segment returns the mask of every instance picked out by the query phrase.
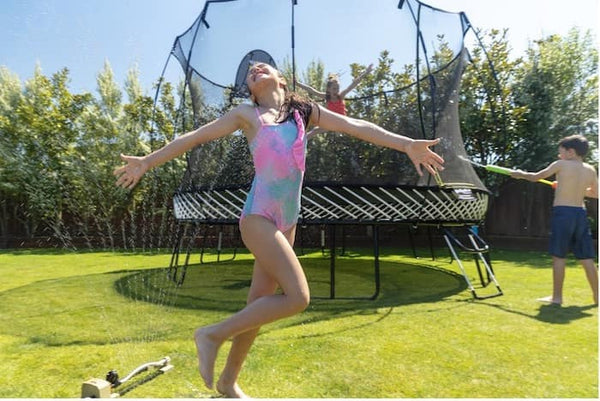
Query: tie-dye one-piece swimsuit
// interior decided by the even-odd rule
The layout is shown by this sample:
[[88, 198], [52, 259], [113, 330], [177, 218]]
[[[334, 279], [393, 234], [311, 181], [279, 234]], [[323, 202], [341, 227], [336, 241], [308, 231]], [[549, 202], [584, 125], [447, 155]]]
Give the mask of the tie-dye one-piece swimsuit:
[[255, 175], [242, 212], [240, 221], [247, 215], [259, 215], [272, 221], [280, 231], [285, 232], [291, 228], [297, 223], [300, 207], [302, 182], [305, 168], [306, 138], [304, 124], [297, 110], [293, 111], [294, 121], [290, 120], [277, 124], [265, 124], [260, 115], [258, 108], [255, 108], [258, 118], [261, 125], [255, 137], [249, 144], [250, 151], [252, 155], [255, 171]]

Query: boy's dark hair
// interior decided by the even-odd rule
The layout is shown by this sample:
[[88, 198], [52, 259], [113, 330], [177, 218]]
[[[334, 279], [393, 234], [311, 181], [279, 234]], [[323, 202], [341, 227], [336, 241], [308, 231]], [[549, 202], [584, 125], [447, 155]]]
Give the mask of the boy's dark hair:
[[584, 136], [580, 135], [572, 135], [562, 139], [559, 143], [559, 147], [560, 146], [566, 149], [574, 149], [577, 155], [583, 158], [587, 153], [589, 149], [589, 145], [588, 141]]

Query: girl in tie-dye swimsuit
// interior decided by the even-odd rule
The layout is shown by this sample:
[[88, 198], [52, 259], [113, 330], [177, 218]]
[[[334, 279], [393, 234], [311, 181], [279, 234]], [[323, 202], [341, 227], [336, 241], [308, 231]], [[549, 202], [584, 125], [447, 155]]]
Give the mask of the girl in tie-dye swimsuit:
[[299, 213], [302, 182], [305, 168], [306, 138], [303, 120], [296, 109], [293, 113], [293, 118], [281, 123], [265, 124], [260, 115], [259, 109], [255, 108], [260, 127], [256, 135], [249, 144], [255, 168], [255, 176], [241, 215], [240, 223], [245, 216], [252, 214], [259, 215], [272, 221], [281, 232], [286, 232], [296, 224]]
[[[246, 396], [236, 382], [244, 361], [261, 325], [301, 312], [306, 308], [310, 300], [309, 286], [301, 265], [293, 249], [295, 226], [299, 211], [301, 189], [305, 164], [306, 140], [305, 126], [321, 125], [326, 130], [347, 133], [367, 141], [406, 152], [420, 172], [420, 165], [425, 166], [432, 175], [436, 168], [441, 168], [442, 159], [430, 150], [438, 141], [414, 140], [384, 130], [370, 123], [323, 110], [308, 100], [287, 91], [287, 84], [283, 74], [264, 62], [250, 66], [246, 81], [254, 106], [243, 104], [231, 110], [220, 118], [195, 130], [180, 136], [160, 149], [142, 157], [121, 155], [126, 165], [116, 169], [117, 185], [133, 189], [146, 171], [178, 156], [195, 146], [241, 130], [247, 135], [255, 167], [255, 176], [240, 219], [242, 239], [255, 258], [247, 306], [227, 319], [215, 324], [197, 329], [194, 334], [200, 374], [208, 389], [214, 386], [214, 366], [220, 346], [228, 339], [232, 339], [227, 360], [216, 386], [217, 390], [228, 398], [238, 398]], [[279, 113], [274, 123], [264, 118]], [[268, 111], [261, 115], [259, 107]]]

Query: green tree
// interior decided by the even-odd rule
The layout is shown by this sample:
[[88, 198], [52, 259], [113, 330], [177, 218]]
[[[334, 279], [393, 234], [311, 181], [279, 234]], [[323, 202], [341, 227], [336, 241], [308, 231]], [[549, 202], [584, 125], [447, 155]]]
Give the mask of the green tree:
[[19, 206], [24, 200], [24, 191], [23, 182], [19, 178], [22, 173], [21, 159], [22, 160], [20, 139], [17, 127], [16, 116], [14, 112], [17, 108], [21, 101], [21, 83], [18, 77], [10, 72], [7, 68], [0, 66], [0, 237], [5, 243], [9, 234], [10, 223], [19, 220], [23, 221], [24, 217], [22, 210]]
[[77, 155], [73, 160], [73, 168], [80, 173], [73, 175], [74, 184], [69, 199], [73, 223], [73, 235], [84, 239], [90, 247], [99, 242], [105, 248], [115, 246], [117, 228], [113, 226], [113, 212], [118, 205], [127, 202], [126, 197], [115, 190], [111, 171], [115, 165], [115, 155], [119, 154], [119, 145], [126, 151], [136, 147], [135, 142], [126, 140], [126, 130], [122, 129], [123, 124], [124, 107], [122, 103], [122, 93], [115, 81], [113, 72], [107, 60], [103, 69], [97, 76], [97, 85], [98, 97], [91, 102], [81, 116], [79, 135], [75, 144]]
[[72, 187], [67, 173], [71, 167], [71, 163], [74, 151], [73, 144], [78, 136], [77, 121], [79, 116], [90, 101], [90, 97], [85, 95], [73, 95], [67, 90], [68, 78], [68, 70], [64, 69], [54, 74], [49, 78], [44, 76], [38, 66], [32, 79], [26, 82], [23, 93], [15, 110], [14, 129], [20, 143], [13, 154], [19, 167], [20, 190], [26, 199], [24, 210], [27, 216], [25, 228], [29, 236], [36, 233], [38, 225], [43, 224], [45, 234], [57, 236], [66, 246], [69, 241], [63, 218], [66, 210], [65, 203]]
[[[460, 111], [461, 129], [467, 154], [474, 160], [483, 164], [497, 164], [510, 167], [513, 162], [511, 154], [522, 150], [514, 147], [521, 133], [519, 127], [524, 123], [526, 107], [515, 102], [514, 96], [515, 76], [522, 63], [521, 58], [511, 59], [510, 48], [507, 38], [507, 30], [492, 30], [480, 34], [483, 46], [474, 48], [471, 55], [472, 61], [463, 75], [460, 102]], [[506, 178], [495, 174], [490, 174], [480, 169], [477, 174], [484, 177], [484, 184], [491, 189], [495, 188]]]
[[556, 146], [561, 137], [573, 134], [582, 134], [589, 138], [593, 150], [597, 149], [598, 115], [598, 52], [594, 45], [594, 39], [590, 32], [583, 35], [574, 27], [566, 36], [552, 35], [532, 43], [527, 51], [526, 60], [516, 74], [517, 82], [514, 88], [515, 96], [515, 105], [527, 108], [526, 120], [519, 128], [519, 138], [514, 140], [514, 147], [511, 156], [514, 165], [527, 170], [538, 170], [556, 159]]
[[121, 191], [115, 188], [113, 170], [120, 162], [118, 153], [143, 154], [149, 151], [149, 132], [157, 130], [161, 144], [173, 138], [177, 112], [171, 85], [165, 83], [155, 112], [152, 99], [142, 94], [135, 68], [130, 71], [125, 86], [129, 103], [122, 103], [123, 95], [114, 79], [110, 64], [106, 62], [104, 68], [98, 75], [98, 97], [94, 98], [90, 93], [73, 94], [68, 91], [68, 70], [64, 69], [47, 78], [37, 67], [33, 78], [22, 85], [17, 77], [4, 68], [0, 70], [0, 181], [2, 221], [1, 234], [6, 239], [11, 227], [29, 238], [37, 236], [50, 236], [60, 240], [63, 246], [77, 246], [82, 239], [90, 246], [114, 247], [121, 243], [131, 247], [155, 244], [155, 233], [161, 231], [163, 238], [169, 231], [168, 206], [176, 183], [172, 175], [182, 176], [183, 162], [173, 164], [176, 168], [159, 169], [135, 191]]

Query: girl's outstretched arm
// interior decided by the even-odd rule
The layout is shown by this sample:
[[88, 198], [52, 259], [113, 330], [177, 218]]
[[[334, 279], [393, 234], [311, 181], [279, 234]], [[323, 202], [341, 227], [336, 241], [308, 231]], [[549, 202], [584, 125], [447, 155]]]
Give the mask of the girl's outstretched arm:
[[374, 64], [370, 64], [363, 73], [358, 76], [348, 87], [339, 93], [340, 98], [345, 98], [345, 96], [357, 86], [363, 80], [365, 76], [371, 72]]
[[324, 99], [326, 94], [317, 90], [310, 86], [302, 83], [298, 81], [296, 81], [296, 85], [297, 85], [302, 89], [309, 93], [311, 95]]
[[115, 169], [113, 173], [117, 178], [116, 185], [128, 189], [132, 189], [147, 171], [181, 155], [196, 146], [227, 135], [232, 133], [239, 129], [245, 129], [247, 123], [242, 109], [246, 106], [241, 106], [232, 110], [216, 120], [178, 137], [163, 147], [145, 156], [140, 157], [136, 156], [129, 156], [121, 154], [121, 158], [126, 164]]
[[422, 175], [421, 166], [425, 167], [431, 174], [435, 174], [439, 171], [443, 170], [444, 159], [429, 148], [439, 143], [439, 139], [431, 140], [417, 140], [390, 132], [370, 122], [352, 118], [335, 113], [317, 105], [318, 110], [314, 109], [311, 115], [311, 124], [317, 125], [325, 130], [330, 131], [342, 132], [377, 145], [394, 149], [406, 153], [414, 165], [419, 175]]

